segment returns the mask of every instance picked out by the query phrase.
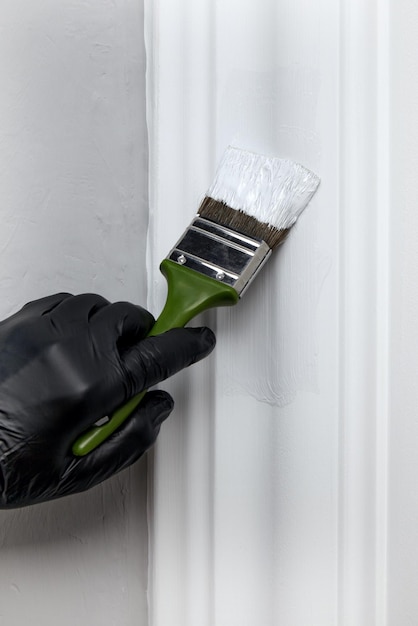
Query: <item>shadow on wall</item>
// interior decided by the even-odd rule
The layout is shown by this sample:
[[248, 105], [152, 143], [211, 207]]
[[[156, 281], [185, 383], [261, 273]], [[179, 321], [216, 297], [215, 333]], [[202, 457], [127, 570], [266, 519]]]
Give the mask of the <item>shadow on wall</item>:
[[85, 492], [53, 501], [24, 508], [0, 511], [0, 549], [3, 560], [10, 549], [16, 557], [16, 550], [21, 548], [27, 551], [37, 551], [48, 545], [49, 551], [63, 544], [73, 546], [84, 547], [105, 543], [115, 531], [125, 535], [128, 531], [128, 522], [126, 511], [129, 503], [130, 513], [134, 516], [141, 507], [145, 511], [146, 503], [145, 489], [141, 492], [141, 485], [146, 484], [146, 459], [144, 456], [134, 467], [126, 469], [107, 481]]

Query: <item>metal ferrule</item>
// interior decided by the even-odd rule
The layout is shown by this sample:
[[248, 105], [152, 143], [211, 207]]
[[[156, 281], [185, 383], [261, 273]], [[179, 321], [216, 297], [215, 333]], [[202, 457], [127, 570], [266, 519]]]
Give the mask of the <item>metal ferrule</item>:
[[271, 252], [270, 247], [262, 240], [253, 239], [236, 231], [225, 227], [213, 221], [197, 216], [169, 254], [167, 258], [218, 281], [233, 287], [241, 297], [258, 272], [267, 260]]

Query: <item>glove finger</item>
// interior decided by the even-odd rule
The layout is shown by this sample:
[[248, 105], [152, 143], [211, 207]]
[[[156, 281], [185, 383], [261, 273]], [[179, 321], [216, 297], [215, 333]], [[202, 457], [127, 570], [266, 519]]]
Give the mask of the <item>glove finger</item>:
[[110, 336], [112, 341], [116, 341], [120, 353], [122, 353], [127, 349], [144, 338], [148, 333], [152, 327], [155, 321], [151, 313], [139, 306], [126, 302], [117, 302], [101, 310], [92, 321], [92, 331], [94, 335], [98, 333], [103, 337]]
[[109, 301], [97, 294], [81, 294], [66, 299], [51, 311], [49, 315], [52, 323], [59, 329], [63, 331], [71, 325], [77, 325], [81, 323], [88, 323], [92, 317], [105, 307], [109, 306]]
[[65, 474], [63, 488], [66, 493], [73, 493], [87, 489], [99, 483], [132, 464], [150, 447], [154, 444], [159, 432], [162, 423], [172, 411], [174, 404], [170, 395], [162, 391], [154, 391], [146, 394], [140, 405], [119, 429], [106, 441], [86, 456], [81, 458], [72, 460]]
[[149, 337], [127, 351], [122, 357], [122, 362], [132, 385], [132, 395], [150, 387], [164, 380], [182, 369], [199, 361], [208, 355], [214, 348], [216, 341], [213, 333], [209, 328], [204, 327], [200, 328], [176, 328], [154, 337]]
[[61, 292], [63, 293], [58, 293], [35, 300], [27, 303], [22, 309], [25, 313], [29, 313], [34, 316], [37, 315], [44, 315], [50, 312], [59, 305], [63, 302], [69, 298], [73, 297], [71, 293]]

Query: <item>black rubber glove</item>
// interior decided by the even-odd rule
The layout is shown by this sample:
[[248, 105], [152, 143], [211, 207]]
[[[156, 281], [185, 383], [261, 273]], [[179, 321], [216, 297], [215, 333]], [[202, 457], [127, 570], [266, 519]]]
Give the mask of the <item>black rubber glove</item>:
[[75, 458], [71, 451], [72, 444], [82, 432], [99, 419], [112, 413], [134, 395], [152, 386], [210, 353], [216, 343], [210, 329], [175, 329], [157, 337], [145, 338], [154, 322], [152, 315], [140, 307], [123, 302], [112, 304], [98, 295], [82, 295], [58, 294], [28, 304], [17, 313], [0, 324], [0, 508], [19, 507], [86, 490], [136, 461], [155, 441], [161, 424], [173, 408], [173, 398], [161, 391], [148, 392], [138, 408], [119, 430], [86, 457]]

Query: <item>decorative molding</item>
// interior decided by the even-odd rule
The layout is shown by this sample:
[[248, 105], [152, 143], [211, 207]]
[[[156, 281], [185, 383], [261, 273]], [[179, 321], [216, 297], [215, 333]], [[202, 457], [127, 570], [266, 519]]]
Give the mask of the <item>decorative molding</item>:
[[165, 284], [156, 268], [187, 223], [211, 180], [217, 159], [228, 142], [271, 153], [284, 153], [318, 171], [322, 179], [321, 190], [260, 284], [237, 311], [223, 311], [206, 319], [217, 330], [218, 346], [212, 358], [164, 385], [176, 399], [176, 411], [163, 428], [150, 462], [149, 514], [150, 528], [150, 623], [154, 626], [240, 626], [314, 623], [323, 626], [383, 626], [386, 618], [387, 469], [388, 397], [388, 193], [389, 140], [388, 3], [343, 2], [314, 5], [307, 0], [255, 4], [249, 1], [212, 3], [208, 0], [176, 2], [146, 2], [151, 186], [151, 217], [149, 240], [150, 309], [158, 311], [164, 299]]
[[341, 80], [340, 84], [341, 190], [341, 351], [340, 368], [341, 378], [340, 399], [341, 403], [340, 494], [339, 625], [384, 625], [386, 620], [387, 474], [389, 326], [389, 253], [389, 134], [389, 64], [388, 3], [341, 2]]

